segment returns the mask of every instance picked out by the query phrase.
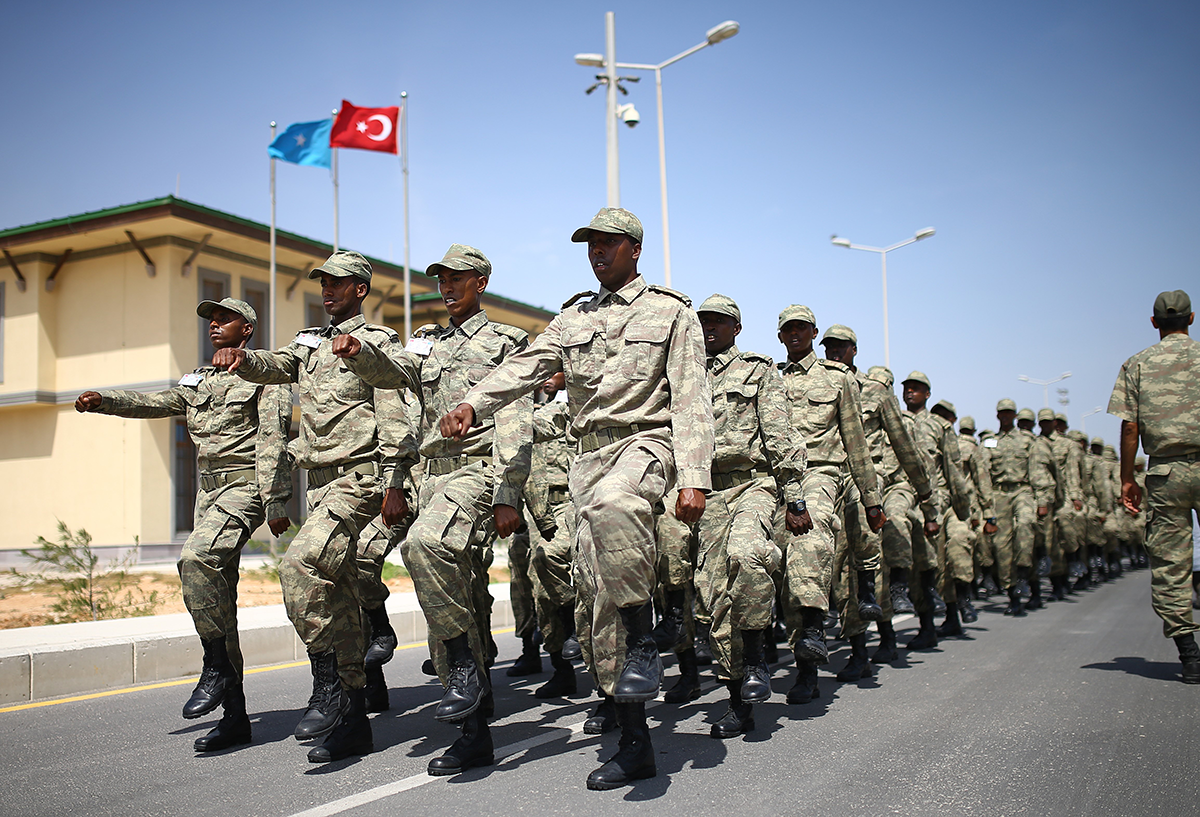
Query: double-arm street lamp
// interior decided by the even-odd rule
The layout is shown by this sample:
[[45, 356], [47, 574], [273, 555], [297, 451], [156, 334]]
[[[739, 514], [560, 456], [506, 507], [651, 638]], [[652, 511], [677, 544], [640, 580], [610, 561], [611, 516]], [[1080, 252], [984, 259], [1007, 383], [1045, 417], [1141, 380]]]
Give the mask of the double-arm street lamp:
[[1025, 375], [1019, 375], [1018, 380], [1036, 385], [1042, 386], [1044, 394], [1044, 407], [1049, 407], [1048, 392], [1048, 386], [1071, 377], [1071, 372], [1067, 371], [1058, 377], [1048, 380], [1040, 380], [1031, 378]]
[[632, 105], [617, 106], [616, 99], [620, 80], [638, 81], [637, 77], [617, 77], [616, 69], [651, 71], [655, 73], [658, 122], [658, 137], [664, 256], [664, 283], [671, 286], [671, 270], [667, 187], [665, 157], [665, 139], [661, 69], [709, 46], [714, 45], [737, 34], [740, 27], [736, 21], [726, 21], [706, 32], [704, 41], [658, 64], [619, 63], [615, 59], [615, 16], [613, 12], [606, 12], [606, 51], [605, 55], [589, 53], [575, 55], [575, 62], [581, 65], [604, 68], [606, 73], [597, 76], [598, 84], [606, 84], [607, 98], [606, 126], [607, 142], [607, 200], [610, 207], [619, 207], [619, 165], [617, 120], [620, 119], [632, 128], [640, 121]]
[[1086, 436], [1086, 421], [1088, 417], [1093, 415], [1102, 411], [1102, 407], [1098, 406], [1082, 415], [1081, 424], [1082, 431]]
[[886, 261], [887, 253], [913, 243], [935, 235], [935, 229], [931, 227], [920, 230], [911, 238], [883, 248], [854, 244], [847, 239], [835, 235], [831, 236], [831, 243], [841, 247], [878, 253], [881, 257], [882, 265], [883, 332], [884, 336], [884, 365], [890, 369], [887, 279], [887, 270]]

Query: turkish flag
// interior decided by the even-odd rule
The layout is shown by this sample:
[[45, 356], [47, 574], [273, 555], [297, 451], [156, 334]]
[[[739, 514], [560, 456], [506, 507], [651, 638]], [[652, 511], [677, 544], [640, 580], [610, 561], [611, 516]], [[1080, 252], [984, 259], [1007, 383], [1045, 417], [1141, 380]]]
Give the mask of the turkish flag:
[[357, 107], [343, 99], [341, 107], [333, 124], [330, 135], [330, 147], [354, 148], [394, 153], [398, 153], [397, 138], [399, 106], [376, 108]]

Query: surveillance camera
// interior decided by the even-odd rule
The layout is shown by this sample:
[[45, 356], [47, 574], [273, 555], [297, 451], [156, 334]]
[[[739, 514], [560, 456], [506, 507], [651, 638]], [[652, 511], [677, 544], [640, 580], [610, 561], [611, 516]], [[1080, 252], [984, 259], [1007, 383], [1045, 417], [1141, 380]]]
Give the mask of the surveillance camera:
[[628, 103], [619, 107], [618, 111], [621, 118], [624, 123], [631, 128], [636, 127], [640, 120], [640, 115], [632, 103]]

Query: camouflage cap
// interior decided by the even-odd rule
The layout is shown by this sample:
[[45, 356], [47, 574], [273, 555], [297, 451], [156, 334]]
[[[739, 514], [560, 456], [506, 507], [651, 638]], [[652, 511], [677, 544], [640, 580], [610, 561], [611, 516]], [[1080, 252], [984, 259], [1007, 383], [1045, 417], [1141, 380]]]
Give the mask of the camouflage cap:
[[1102, 456], [1107, 461], [1117, 461], [1117, 455], [1114, 447], [1108, 443], [1103, 446]]
[[873, 366], [869, 368], [867, 375], [868, 379], [873, 380], [882, 384], [889, 390], [893, 389], [894, 383], [894, 376], [889, 368], [882, 366]]
[[587, 226], [576, 229], [571, 236], [571, 241], [578, 243], [586, 242], [591, 231], [614, 234], [623, 234], [629, 236], [637, 245], [642, 243], [644, 234], [642, 224], [636, 216], [623, 208], [603, 207], [593, 218]]
[[206, 319], [211, 318], [214, 310], [218, 307], [226, 308], [236, 313], [248, 321], [253, 328], [257, 329], [257, 313], [251, 305], [243, 301], [227, 297], [218, 302], [207, 300], [202, 301], [197, 307], [197, 315]]
[[932, 388], [931, 383], [927, 375], [920, 371], [914, 370], [901, 382], [903, 383], [911, 381], [921, 383], [930, 389]]
[[732, 317], [740, 324], [741, 320], [740, 310], [735, 301], [731, 298], [727, 296], [719, 294], [713, 294], [704, 301], [697, 310], [697, 314], [706, 312], [719, 314]]
[[938, 401], [934, 406], [934, 408], [941, 408], [949, 413], [957, 418], [957, 412], [952, 402], [943, 399]]
[[1057, 421], [1060, 421], [1064, 423], [1069, 423], [1068, 419], [1065, 413], [1060, 412], [1056, 412], [1053, 418]]
[[837, 340], [848, 341], [856, 345], [858, 340], [855, 333], [850, 327], [840, 324], [834, 324], [826, 329], [821, 339], [822, 344], [828, 340]]
[[1087, 443], [1087, 436], [1082, 432], [1078, 430], [1069, 430], [1066, 436], [1073, 441], [1078, 442]]
[[1096, 436], [1098, 437], [1093, 437], [1090, 444], [1094, 446], [1099, 446], [1103, 447], [1105, 443], [1102, 437]]
[[979, 432], [979, 436], [984, 439], [988, 438], [992, 438], [996, 436], [995, 432], [990, 429], [984, 429]]
[[1042, 408], [1037, 412], [1037, 416], [1036, 418], [1039, 423], [1044, 420], [1055, 421], [1055, 412], [1049, 408]]
[[960, 431], [968, 431], [973, 432], [976, 430], [976, 426], [974, 418], [968, 415], [959, 419], [958, 423]]
[[1017, 414], [1017, 420], [1021, 420], [1036, 421], [1036, 417], [1031, 408], [1021, 408]]
[[368, 260], [359, 253], [350, 251], [339, 251], [334, 253], [320, 266], [310, 271], [308, 275], [309, 279], [318, 279], [323, 272], [335, 277], [355, 277], [370, 283], [372, 276], [372, 268]]
[[1005, 411], [1011, 411], [1015, 412], [1018, 410], [1014, 400], [1007, 398], [999, 400], [996, 407], [996, 412]]
[[1188, 294], [1182, 290], [1160, 292], [1154, 303], [1153, 314], [1155, 318], [1169, 318], [1191, 314], [1192, 308]]
[[455, 243], [446, 251], [442, 260], [427, 267], [426, 274], [432, 276], [436, 276], [440, 270], [453, 271], [473, 271], [486, 278], [490, 278], [492, 267], [490, 262], [481, 251], [471, 246]]
[[791, 321], [800, 321], [809, 323], [816, 327], [816, 322], [814, 314], [809, 307], [801, 305], [791, 305], [784, 309], [779, 315], [777, 328], [782, 329], [785, 324]]

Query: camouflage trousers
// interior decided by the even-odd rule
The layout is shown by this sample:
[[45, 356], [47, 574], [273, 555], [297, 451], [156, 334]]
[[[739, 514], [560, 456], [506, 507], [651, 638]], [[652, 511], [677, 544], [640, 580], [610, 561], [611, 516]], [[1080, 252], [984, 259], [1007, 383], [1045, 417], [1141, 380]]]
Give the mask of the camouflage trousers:
[[[914, 531], [912, 517], [913, 510], [918, 507], [916, 492], [908, 481], [900, 481], [886, 486], [883, 491], [883, 509], [887, 520], [882, 531], [882, 549], [883, 561], [891, 568], [899, 568], [908, 569], [914, 567]], [[927, 563], [931, 558], [930, 554], [922, 553], [922, 561]]]
[[359, 538], [356, 556], [360, 603], [364, 609], [373, 610], [382, 607], [391, 593], [381, 577], [386, 558], [403, 539], [414, 517], [410, 511], [410, 515], [399, 524], [389, 527], [384, 522], [382, 516], [375, 517], [363, 531]]
[[857, 601], [857, 575], [860, 571], [876, 573], [881, 565], [882, 534], [871, 531], [859, 488], [848, 475], [844, 482], [844, 493], [839, 529], [835, 537], [833, 596], [841, 617], [843, 636], [856, 635], [866, 631], [869, 623], [859, 617]]
[[1052, 561], [1051, 575], [1060, 576], [1066, 575], [1068, 571], [1068, 562], [1074, 559], [1083, 542], [1085, 525], [1083, 512], [1076, 510], [1071, 502], [1065, 502], [1054, 509], [1055, 525], [1054, 537], [1049, 552]]
[[440, 476], [426, 475], [421, 487], [420, 510], [401, 546], [403, 558], [427, 623], [431, 656], [443, 686], [448, 682], [449, 669], [443, 643], [465, 633], [478, 666], [488, 665], [490, 604], [486, 569], [491, 560], [490, 533], [493, 529], [493, 475], [490, 459], [473, 463], [452, 473]]
[[974, 577], [974, 566], [973, 545], [975, 534], [968, 522], [960, 520], [952, 508], [948, 508], [942, 515], [939, 536], [944, 548], [942, 590], [943, 597], [947, 602], [957, 600], [957, 591], [956, 582], [970, 583]]
[[663, 501], [663, 512], [656, 518], [656, 572], [658, 583], [656, 601], [661, 610], [666, 608], [666, 592], [683, 589], [685, 595], [683, 627], [676, 651], [690, 647], [695, 639], [697, 617], [702, 622], [711, 622], [711, 608], [706, 608], [697, 591], [695, 580], [695, 564], [697, 557], [697, 544], [696, 529], [678, 520], [675, 515], [675, 508], [679, 492], [677, 488], [669, 492]]
[[655, 513], [661, 512], [662, 502], [676, 475], [669, 428], [641, 432], [593, 452], [578, 455], [569, 474], [569, 489], [576, 508], [577, 579], [576, 626], [585, 661], [594, 676], [597, 688], [611, 696], [625, 659], [625, 633], [617, 609], [647, 603], [652, 597], [655, 581]]
[[998, 484], [994, 486], [996, 522], [998, 529], [993, 538], [998, 576], [1001, 589], [1013, 588], [1017, 580], [1016, 575], [1018, 567], [1032, 568], [1032, 558], [1036, 509], [1032, 488], [1024, 484], [1012, 484], [1005, 486]]
[[535, 612], [533, 579], [530, 567], [531, 555], [531, 537], [538, 536], [535, 525], [526, 507], [522, 512], [523, 518], [521, 527], [512, 535], [508, 549], [508, 558], [510, 577], [510, 598], [515, 628], [515, 635], [522, 639], [533, 634], [538, 625]]
[[1054, 507], [1050, 506], [1045, 516], [1037, 516], [1035, 511], [1033, 555], [1034, 564], [1044, 556], [1049, 556], [1056, 534], [1056, 529]]
[[362, 626], [356, 557], [359, 538], [370, 521], [380, 513], [383, 490], [378, 477], [351, 472], [307, 493], [308, 516], [288, 548], [279, 567], [285, 607], [298, 635], [311, 655], [333, 650], [337, 657], [338, 671], [343, 685], [350, 689], [362, 688], [365, 682], [363, 661], [366, 645]]
[[1151, 568], [1151, 599], [1153, 608], [1163, 621], [1164, 636], [1172, 638], [1200, 629], [1194, 621], [1191, 603], [1191, 586], [1193, 550], [1192, 533], [1195, 515], [1200, 515], [1200, 462], [1179, 461], [1163, 463], [1151, 458], [1147, 473], [1144, 505], [1146, 516], [1146, 546]]
[[711, 614], [710, 642], [718, 665], [718, 678], [722, 680], [743, 678], [742, 643], [741, 630], [765, 630], [772, 625], [775, 596], [774, 577], [781, 567], [782, 555], [773, 540], [773, 518], [777, 502], [774, 478], [762, 477], [725, 490], [710, 492], [703, 516], [697, 526], [698, 552], [695, 586], [702, 607]]
[[575, 544], [575, 508], [569, 500], [551, 504], [551, 512], [556, 524], [552, 538], [547, 540], [537, 533], [538, 541], [532, 552], [531, 561], [533, 581], [533, 596], [546, 652], [557, 652], [562, 650], [567, 634], [560, 617], [562, 607], [574, 607], [576, 593], [572, 578]]
[[256, 484], [236, 481], [232, 484], [211, 492], [199, 491], [196, 501], [193, 529], [182, 549], [178, 565], [185, 605], [191, 615], [198, 635], [203, 641], [224, 640], [229, 659], [238, 677], [242, 677], [243, 663], [237, 626], [237, 592], [241, 551], [253, 530], [264, 522], [264, 511]]

